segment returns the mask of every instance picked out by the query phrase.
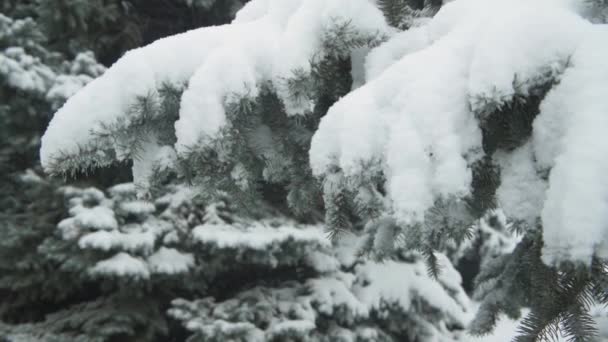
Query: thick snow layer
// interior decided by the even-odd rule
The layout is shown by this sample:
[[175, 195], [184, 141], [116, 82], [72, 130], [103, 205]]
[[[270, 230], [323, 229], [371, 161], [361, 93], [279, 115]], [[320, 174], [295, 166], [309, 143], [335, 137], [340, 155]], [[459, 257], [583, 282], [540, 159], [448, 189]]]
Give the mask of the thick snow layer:
[[148, 257], [147, 262], [152, 273], [174, 274], [188, 271], [194, 264], [194, 256], [190, 253], [183, 253], [173, 248], [162, 247], [157, 251]]
[[514, 220], [523, 222], [529, 227], [534, 227], [536, 220], [539, 216], [545, 200], [545, 193], [547, 186], [546, 182], [541, 179], [536, 169], [532, 147], [530, 142], [514, 151], [507, 153], [500, 151], [495, 155], [495, 159], [501, 168], [501, 183], [496, 193], [498, 205], [509, 218]]
[[413, 28], [399, 33], [395, 35], [388, 41], [371, 51], [368, 55], [365, 62], [365, 77], [368, 81], [373, 79], [382, 74], [385, 70], [404, 56], [418, 51], [427, 47], [431, 43], [427, 26]]
[[[215, 138], [226, 121], [224, 104], [236, 96], [255, 96], [262, 82], [272, 82], [283, 99], [290, 114], [297, 114], [309, 109], [310, 104], [300, 105], [294, 103], [286, 92], [285, 79], [290, 77], [295, 69], [309, 71], [311, 58], [324, 53], [322, 44], [323, 34], [335, 24], [349, 23], [355, 32], [365, 36], [375, 36], [389, 30], [382, 14], [371, 0], [253, 0], [247, 4], [230, 25], [203, 28], [159, 40], [143, 48], [130, 51], [101, 77], [92, 82], [68, 101], [55, 115], [42, 140], [41, 155], [42, 164], [47, 170], [58, 153], [74, 156], [83, 148], [88, 151], [107, 150], [109, 146], [96, 146], [94, 135], [100, 131], [100, 125], [110, 125], [120, 120], [129, 121], [130, 110], [136, 98], [155, 93], [164, 82], [180, 87], [189, 84], [181, 99], [180, 117], [175, 126], [177, 136], [176, 151], [184, 152], [201, 141]], [[112, 147], [121, 156], [119, 145]]]
[[100, 261], [88, 271], [95, 275], [106, 275], [127, 276], [146, 279], [150, 277], [150, 273], [145, 262], [139, 258], [135, 257], [123, 252], [121, 252], [108, 259]]
[[304, 241], [315, 242], [323, 246], [329, 246], [330, 243], [323, 228], [315, 226], [308, 227], [288, 226], [273, 227], [265, 225], [262, 223], [257, 223], [252, 226], [241, 229], [233, 225], [221, 224], [206, 224], [196, 227], [192, 232], [195, 239], [202, 243], [214, 244], [221, 248], [240, 247], [247, 247], [262, 250], [275, 243], [291, 239], [298, 241]]
[[541, 107], [541, 113], [534, 123], [534, 136], [535, 150], [541, 164], [545, 166], [553, 166], [549, 178], [549, 187], [546, 194], [547, 199], [542, 212], [542, 219], [544, 230], [544, 243], [543, 256], [545, 261], [550, 264], [568, 259], [590, 264], [594, 252], [604, 257], [608, 256], [608, 179], [606, 175], [608, 171], [608, 142], [605, 131], [608, 126], [608, 64], [608, 48], [605, 43], [608, 39], [608, 25], [596, 25], [591, 33], [587, 35], [571, 58], [570, 62], [571, 66], [565, 71], [559, 83], [546, 97]]

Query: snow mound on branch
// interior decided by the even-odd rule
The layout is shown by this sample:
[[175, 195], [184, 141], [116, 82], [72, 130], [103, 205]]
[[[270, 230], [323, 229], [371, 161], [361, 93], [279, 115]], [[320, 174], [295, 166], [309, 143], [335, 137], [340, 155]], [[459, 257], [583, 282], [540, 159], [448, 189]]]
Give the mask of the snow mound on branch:
[[160, 249], [150, 256], [149, 256], [147, 261], [150, 268], [153, 273], [174, 274], [188, 271], [194, 264], [194, 256], [190, 253], [183, 253], [173, 248], [161, 247]]
[[113, 210], [104, 206], [97, 206], [90, 208], [84, 207], [78, 204], [77, 206], [70, 208], [70, 212], [73, 216], [69, 218], [62, 220], [59, 224], [60, 229], [68, 228], [74, 226], [77, 228], [87, 228], [97, 230], [113, 230], [118, 228], [118, 223], [115, 217]]
[[91, 248], [107, 251], [113, 249], [119, 249], [129, 251], [149, 250], [153, 248], [157, 235], [150, 231], [141, 231], [125, 233], [115, 230], [110, 231], [99, 231], [84, 235], [84, 236], [79, 239], [78, 244], [82, 249]]
[[501, 183], [496, 193], [498, 204], [503, 211], [510, 219], [523, 222], [529, 227], [534, 227], [536, 218], [543, 207], [547, 185], [540, 177], [537, 172], [531, 143], [528, 143], [509, 154], [502, 151], [497, 152], [495, 158], [501, 167]]
[[221, 248], [240, 247], [238, 248], [246, 247], [254, 249], [262, 250], [271, 245], [277, 243], [291, 239], [298, 241], [302, 241], [315, 242], [322, 246], [331, 246], [330, 242], [327, 238], [326, 233], [322, 227], [300, 227], [288, 225], [277, 227], [271, 227], [257, 222], [253, 226], [242, 229], [233, 225], [208, 223], [194, 228], [192, 234], [197, 241], [204, 243], [214, 244]]
[[593, 254], [603, 257], [608, 257], [608, 180], [605, 176], [608, 172], [608, 142], [605, 131], [608, 126], [608, 82], [608, 66], [605, 62], [608, 58], [608, 48], [605, 43], [608, 39], [608, 25], [598, 25], [592, 33], [587, 35], [571, 58], [571, 67], [566, 70], [559, 83], [547, 96], [541, 107], [541, 112], [534, 124], [534, 136], [535, 150], [542, 166], [552, 167], [542, 218], [544, 229], [544, 244], [543, 255], [545, 262], [550, 264], [566, 260], [576, 260], [590, 265]]
[[362, 37], [371, 37], [386, 33], [389, 29], [382, 14], [371, 0], [253, 0], [244, 7], [230, 25], [202, 28], [159, 40], [145, 47], [130, 51], [102, 76], [89, 84], [66, 103], [55, 115], [42, 139], [41, 162], [46, 170], [51, 170], [57, 157], [73, 157], [83, 151], [94, 152], [114, 151], [121, 159], [121, 146], [98, 146], [95, 135], [118, 121], [127, 125], [132, 118], [132, 108], [137, 98], [155, 94], [165, 82], [180, 87], [188, 85], [182, 96], [179, 117], [175, 126], [177, 138], [176, 149], [181, 154], [200, 142], [215, 138], [226, 121], [224, 105], [243, 96], [256, 96], [260, 83], [271, 82], [283, 100], [289, 114], [300, 114], [309, 110], [310, 104], [295, 103], [287, 93], [286, 79], [296, 70], [310, 71], [310, 59], [323, 54], [323, 34], [331, 29], [332, 25], [348, 23]]
[[91, 274], [96, 275], [106, 275], [129, 276], [139, 278], [147, 279], [150, 277], [150, 273], [145, 262], [139, 258], [135, 257], [123, 252], [121, 252], [108, 259], [98, 262], [95, 266], [90, 269]]
[[[482, 149], [479, 122], [486, 114], [516, 98], [531, 95], [532, 89], [559, 80], [542, 104], [541, 113], [534, 125], [534, 138], [532, 144], [496, 157], [503, 168], [502, 185], [497, 194], [506, 212], [514, 218], [532, 224], [541, 214], [544, 229], [546, 262], [571, 259], [588, 263], [593, 253], [608, 254], [605, 249], [608, 232], [608, 184], [601, 175], [608, 170], [605, 156], [608, 146], [601, 132], [607, 124], [606, 78], [608, 51], [601, 42], [608, 38], [605, 27], [589, 23], [577, 14], [572, 1], [478, 0], [460, 0], [447, 3], [427, 25], [399, 34], [371, 52], [366, 64], [368, 83], [338, 101], [323, 119], [312, 141], [310, 152], [311, 167], [316, 176], [329, 177], [338, 170], [348, 178], [369, 179], [371, 171], [384, 175], [392, 213], [401, 224], [415, 224], [424, 221], [424, 214], [439, 198], [464, 197], [470, 193], [472, 163], [477, 160]], [[545, 202], [546, 184], [535, 174], [539, 168], [551, 169]]]
[[[445, 256], [438, 254], [441, 258], [443, 268], [442, 273], [447, 271], [448, 275], [440, 274], [441, 278], [437, 281], [429, 277], [423, 262], [413, 263], [403, 263], [392, 261], [387, 261], [383, 263], [375, 263], [369, 262], [356, 267], [358, 276], [365, 286], [359, 286], [355, 289], [356, 297], [370, 309], [381, 310], [384, 305], [391, 304], [399, 305], [405, 311], [410, 310], [410, 306], [416, 302], [415, 298], [420, 298], [427, 302], [431, 307], [441, 308], [453, 321], [462, 325], [466, 325], [466, 319], [470, 304], [467, 296], [460, 286], [461, 279], [458, 273], [451, 265]], [[444, 287], [456, 294], [453, 298]]]

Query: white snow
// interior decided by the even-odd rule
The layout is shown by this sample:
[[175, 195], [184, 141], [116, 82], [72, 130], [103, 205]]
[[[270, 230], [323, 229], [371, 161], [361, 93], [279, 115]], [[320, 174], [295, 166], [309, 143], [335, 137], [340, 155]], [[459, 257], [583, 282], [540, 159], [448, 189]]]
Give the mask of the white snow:
[[[338, 101], [323, 119], [313, 139], [310, 152], [311, 166], [315, 175], [322, 176], [335, 166], [339, 166], [347, 177], [373, 172], [379, 165], [387, 177], [387, 188], [397, 220], [406, 224], [421, 220], [425, 211], [433, 204], [435, 196], [464, 195], [468, 192], [471, 176], [464, 154], [481, 145], [481, 134], [467, 104], [467, 75], [472, 51], [477, 19], [467, 23], [463, 18], [464, 23], [428, 47], [400, 59], [379, 76]], [[443, 25], [446, 20], [440, 12], [426, 30], [433, 32]], [[370, 163], [376, 167], [369, 170]]]
[[110, 230], [117, 229], [118, 225], [113, 210], [104, 206], [97, 206], [89, 208], [78, 205], [74, 207], [70, 208], [70, 213], [73, 217], [74, 223], [80, 227], [85, 228], [99, 230]]
[[496, 193], [498, 205], [509, 218], [515, 220], [524, 222], [530, 228], [534, 227], [536, 220], [539, 216], [545, 200], [545, 193], [547, 186], [546, 182], [541, 179], [536, 169], [531, 143], [528, 143], [512, 152], [508, 153], [499, 150], [494, 157], [501, 168], [501, 183]]
[[147, 262], [152, 273], [174, 274], [186, 272], [194, 265], [194, 256], [190, 253], [183, 253], [173, 248], [162, 247], [157, 251], [148, 257]]
[[385, 70], [404, 56], [418, 51], [426, 47], [431, 43], [427, 26], [423, 26], [400, 32], [390, 38], [391, 39], [374, 49], [368, 54], [365, 63], [365, 78], [369, 81], [381, 75]]
[[144, 215], [151, 214], [155, 212], [156, 208], [154, 204], [147, 201], [137, 200], [135, 201], [124, 202], [120, 203], [119, 208], [123, 211], [127, 213], [138, 215]]
[[54, 109], [58, 109], [65, 101], [85, 86], [85, 85], [94, 79], [90, 76], [82, 74], [80, 75], [58, 75], [54, 80], [54, 82], [46, 94], [46, 99], [52, 103]]
[[[355, 293], [359, 300], [371, 308], [380, 309], [385, 303], [398, 304], [405, 312], [409, 310], [416, 297], [420, 297], [432, 306], [441, 308], [452, 321], [464, 325], [469, 302], [460, 303], [448, 294], [439, 282], [429, 277], [423, 263], [401, 263], [393, 261], [388, 261], [381, 263], [368, 262], [356, 267], [360, 278], [360, 283], [369, 285], [361, 285], [355, 288]], [[451, 285], [451, 290], [460, 290], [459, 299], [467, 298], [458, 282]], [[447, 278], [443, 280], [447, 283]]]
[[[335, 310], [341, 307], [345, 307], [349, 309], [348, 311], [353, 313], [355, 317], [351, 317], [351, 320], [355, 318], [367, 318], [369, 315], [370, 307], [366, 305], [357, 298], [356, 294], [351, 290], [356, 280], [356, 276], [349, 273], [336, 272], [330, 276], [309, 280], [307, 284], [312, 291], [312, 296], [311, 300], [316, 303], [319, 312], [332, 316]], [[348, 317], [340, 317], [345, 320]]]
[[293, 239], [297, 241], [302, 241], [315, 242], [322, 246], [330, 246], [330, 242], [327, 238], [326, 233], [321, 227], [315, 226], [307, 227], [303, 226], [301, 227], [290, 225], [275, 227], [266, 226], [263, 222], [261, 223], [256, 223], [246, 228], [240, 228], [233, 225], [221, 224], [204, 224], [193, 229], [192, 233], [197, 242], [215, 244], [220, 248], [239, 247], [239, 248], [248, 247], [254, 249], [262, 250], [271, 245], [289, 239]]
[[36, 92], [44, 94], [51, 85], [56, 76], [55, 72], [47, 66], [42, 63], [39, 59], [26, 53], [24, 49], [20, 47], [10, 47], [0, 52], [0, 74], [10, 86], [18, 89], [24, 91]]
[[142, 259], [135, 257], [123, 252], [121, 252], [108, 259], [97, 262], [89, 271], [94, 275], [105, 275], [128, 276], [138, 278], [148, 279], [150, 277], [150, 273], [146, 264]]
[[113, 249], [118, 249], [128, 251], [148, 251], [152, 249], [156, 240], [156, 234], [151, 231], [136, 231], [125, 233], [118, 230], [113, 230], [109, 231], [98, 231], [84, 235], [79, 239], [78, 244], [82, 249], [91, 248], [107, 251]]
[[136, 187], [134, 183], [130, 182], [128, 183], [124, 183], [118, 184], [113, 186], [108, 189], [109, 194], [113, 197], [122, 196], [127, 196], [132, 195], [136, 193]]
[[307, 320], [287, 320], [275, 324], [271, 326], [268, 330], [268, 337], [271, 339], [276, 336], [289, 336], [295, 333], [298, 336], [305, 335], [316, 328], [315, 323]]
[[596, 25], [591, 33], [587, 35], [571, 58], [571, 67], [566, 70], [558, 85], [547, 95], [541, 107], [541, 113], [534, 124], [535, 151], [542, 164], [553, 167], [550, 174], [546, 200], [542, 213], [542, 219], [544, 230], [544, 243], [543, 256], [545, 261], [550, 264], [566, 260], [574, 260], [590, 265], [592, 254], [597, 253], [601, 256], [607, 256], [608, 228], [608, 180], [605, 176], [608, 172], [608, 142], [605, 131], [608, 126], [608, 82], [608, 66], [605, 62], [608, 58], [608, 48], [605, 43], [608, 38], [608, 25]]

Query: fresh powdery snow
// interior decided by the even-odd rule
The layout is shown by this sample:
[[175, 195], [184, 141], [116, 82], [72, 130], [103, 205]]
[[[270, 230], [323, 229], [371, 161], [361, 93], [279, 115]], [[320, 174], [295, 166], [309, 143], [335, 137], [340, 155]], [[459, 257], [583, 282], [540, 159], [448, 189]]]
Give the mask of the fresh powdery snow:
[[328, 246], [330, 243], [323, 228], [318, 226], [304, 227], [300, 227], [293, 225], [282, 225], [279, 227], [272, 227], [261, 222], [252, 224], [251, 226], [242, 228], [234, 225], [222, 224], [205, 224], [194, 228], [192, 233], [194, 238], [201, 243], [209, 243], [214, 244], [221, 248], [234, 247], [241, 247], [245, 246], [254, 249], [263, 250], [274, 243], [290, 239], [301, 241], [317, 242], [320, 246]]

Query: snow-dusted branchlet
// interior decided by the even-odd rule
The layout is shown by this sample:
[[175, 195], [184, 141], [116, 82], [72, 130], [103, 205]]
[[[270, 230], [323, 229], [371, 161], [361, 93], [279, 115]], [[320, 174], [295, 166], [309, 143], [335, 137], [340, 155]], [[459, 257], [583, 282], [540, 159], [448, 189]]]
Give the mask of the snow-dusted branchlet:
[[[435, 251], [465, 240], [471, 227], [490, 210], [500, 208], [513, 228], [525, 235], [514, 250], [488, 263], [478, 280], [481, 287], [497, 289], [490, 297], [484, 289], [485, 327], [492, 327], [500, 310], [517, 317], [523, 304], [533, 307], [521, 333], [530, 338], [545, 335], [548, 327], [560, 322], [572, 337], [591, 331], [584, 302], [592, 297], [604, 301], [603, 290], [608, 224], [606, 201], [608, 186], [601, 177], [606, 172], [604, 126], [605, 57], [608, 32], [591, 9], [601, 5], [574, 0], [456, 0], [445, 3], [432, 18], [417, 18], [424, 12], [408, 10], [409, 20], [401, 20], [396, 12], [407, 10], [396, 2], [363, 0], [253, 0], [246, 5], [230, 25], [200, 29], [165, 39], [131, 52], [69, 101], [57, 113], [42, 140], [41, 161], [48, 173], [63, 173], [133, 159], [133, 178], [144, 195], [166, 176], [174, 173], [207, 190], [228, 193], [245, 206], [264, 196], [299, 219], [312, 221], [324, 209], [325, 223], [335, 236], [365, 226], [367, 249], [381, 249], [376, 255], [392, 255], [396, 246], [422, 250], [434, 275], [438, 273]], [[217, 234], [237, 235], [230, 229], [216, 225]], [[551, 288], [543, 293], [534, 284], [541, 282]]]

